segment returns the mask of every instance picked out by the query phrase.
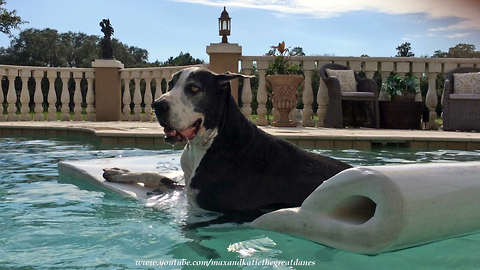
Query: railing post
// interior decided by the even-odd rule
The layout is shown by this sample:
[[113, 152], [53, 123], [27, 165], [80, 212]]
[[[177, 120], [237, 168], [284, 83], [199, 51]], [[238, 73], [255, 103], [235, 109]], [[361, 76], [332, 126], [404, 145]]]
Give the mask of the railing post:
[[124, 81], [124, 90], [122, 99], [123, 105], [123, 112], [122, 117], [121, 119], [125, 121], [131, 121], [131, 110], [130, 106], [131, 100], [130, 83], [131, 79], [131, 72], [127, 71], [123, 71], [121, 75], [121, 77]]
[[155, 100], [157, 99], [163, 94], [162, 89], [163, 72], [160, 70], [155, 70], [152, 75], [155, 81], [156, 86], [155, 95], [153, 100]]
[[267, 99], [266, 83], [265, 79], [266, 73], [266, 69], [268, 65], [268, 61], [258, 61], [257, 64], [258, 71], [259, 77], [259, 84], [257, 92], [257, 101], [258, 105], [257, 112], [258, 117], [257, 120], [257, 125], [260, 126], [268, 126], [267, 111], [266, 105]]
[[442, 69], [441, 63], [434, 63], [430, 62], [428, 66], [428, 70], [429, 86], [426, 97], [425, 103], [429, 111], [429, 121], [426, 125], [426, 129], [433, 129], [435, 130], [439, 128], [439, 124], [435, 122], [437, 116], [436, 112], [436, 108], [438, 103], [438, 97], [436, 87], [436, 79], [437, 73], [440, 73]]
[[18, 75], [18, 70], [12, 69], [8, 69], [8, 74], [9, 86], [7, 94], [7, 113], [8, 111], [7, 120], [10, 121], [18, 121], [19, 119], [20, 118], [16, 115], [17, 109], [16, 104], [17, 100], [17, 96], [15, 86], [15, 80]]
[[35, 121], [44, 121], [45, 119], [44, 115], [43, 114], [44, 111], [43, 106], [43, 95], [41, 87], [41, 82], [44, 75], [44, 71], [34, 70], [33, 75], [35, 82], [34, 101], [35, 105], [34, 110], [35, 113], [33, 119]]
[[[0, 121], [6, 121], [7, 119], [7, 117], [3, 114], [4, 110], [3, 104], [4, 100], [4, 96], [3, 91], [0, 87]], [[1, 78], [6, 75], [5, 69], [0, 69], [0, 78]]]
[[304, 105], [302, 112], [302, 125], [304, 126], [311, 127], [315, 126], [312, 116], [313, 116], [313, 112], [312, 105], [313, 101], [312, 78], [312, 73], [316, 70], [315, 61], [303, 61], [303, 68], [305, 76], [305, 87], [302, 96], [302, 101]]
[[132, 77], [134, 81], [134, 87], [133, 104], [134, 102], [133, 114], [131, 118], [132, 121], [140, 121], [141, 119], [141, 105], [142, 99], [141, 95], [140, 84], [141, 80], [139, 71], [133, 71], [132, 73]]
[[[213, 43], [206, 47], [206, 53], [210, 56], [209, 69], [217, 73], [224, 73], [228, 71], [233, 72], [238, 72], [238, 65], [239, 59], [242, 53], [242, 47], [237, 44], [233, 43]], [[232, 95], [237, 103], [238, 105], [238, 80], [231, 80], [231, 91]]]
[[[325, 82], [320, 78], [319, 87], [317, 93], [317, 102], [318, 106], [317, 113], [318, 119], [316, 125], [318, 127], [323, 127], [323, 123], [327, 109], [328, 101], [329, 101], [328, 92]], [[331, 63], [329, 62], [324, 62], [318, 61], [317, 65], [319, 66], [317, 67], [323, 67], [321, 66]]]
[[416, 62], [412, 63], [412, 75], [418, 78], [418, 83], [417, 88], [418, 92], [417, 92], [415, 97], [415, 101], [422, 101], [422, 98], [420, 86], [421, 78], [423, 74], [426, 70], [425, 69], [425, 63], [423, 62]]
[[[241, 95], [242, 105], [241, 111], [246, 118], [251, 121], [251, 115], [252, 111], [251, 104], [253, 97], [252, 93], [251, 86], [250, 78], [244, 78], [243, 81], [243, 86]], [[244, 60], [242, 61], [241, 62], [241, 67], [243, 74], [248, 75], [250, 75], [252, 71], [253, 67], [253, 62]]]
[[87, 85], [86, 104], [87, 104], [86, 111], [87, 115], [86, 116], [86, 121], [95, 121], [95, 110], [93, 105], [95, 100], [93, 89], [94, 72], [85, 72], [85, 77], [87, 81]]
[[31, 71], [29, 70], [22, 70], [21, 72], [22, 88], [20, 98], [21, 107], [20, 109], [21, 113], [20, 120], [23, 121], [30, 121], [33, 119], [32, 118], [29, 113], [30, 113], [29, 103], [30, 101], [30, 97], [28, 87], [28, 81], [31, 76]]
[[61, 71], [60, 75], [62, 82], [62, 91], [60, 99], [61, 103], [61, 115], [60, 120], [63, 121], [70, 121], [70, 96], [69, 89], [68, 84], [69, 86], [70, 72], [68, 71]]
[[141, 120], [144, 121], [152, 121], [153, 117], [152, 110], [152, 104], [153, 100], [151, 86], [151, 82], [152, 80], [150, 71], [142, 71], [142, 77], [145, 81], [145, 90], [144, 99], [145, 107], [144, 111], [145, 115], [144, 116], [143, 115]]
[[[382, 79], [382, 86], [387, 80], [387, 79], [393, 71], [394, 69], [394, 62], [381, 62], [380, 67], [381, 65], [381, 72], [380, 72]], [[386, 100], [390, 100], [390, 98], [385, 92], [383, 89], [383, 87], [381, 87], [379, 95], [379, 100], [383, 100], [382, 101]]]
[[121, 92], [121, 82], [120, 71], [125, 67], [122, 63], [116, 60], [96, 60], [92, 63], [92, 67], [95, 68], [95, 101], [96, 121], [119, 121], [121, 118], [122, 101]]
[[83, 119], [81, 112], [82, 114], [82, 104], [83, 98], [81, 92], [81, 88], [82, 72], [75, 71], [74, 73], [73, 71], [73, 76], [75, 83], [75, 87], [73, 100], [74, 102], [74, 113], [73, 120], [76, 121], [82, 121]]
[[[57, 96], [55, 86], [55, 81], [57, 77], [57, 71], [47, 71], [47, 78], [49, 81], [49, 87], [47, 99], [49, 105], [48, 106], [48, 113], [47, 120], [50, 121], [58, 121], [56, 104], [57, 100]], [[43, 77], [43, 76], [43, 72], [41, 71], [40, 70], [38, 75], [42, 77], [39, 78], [40, 83]], [[41, 114], [42, 118], [43, 121], [44, 119], [43, 114]], [[40, 92], [41, 94], [41, 90], [40, 88]], [[42, 98], [43, 100], [43, 96], [42, 94]], [[42, 107], [42, 111], [43, 113], [43, 109]]]
[[364, 65], [364, 71], [367, 78], [369, 78], [373, 79], [376, 71], [378, 70], [378, 62], [376, 61], [368, 61], [368, 57], [367, 56]]

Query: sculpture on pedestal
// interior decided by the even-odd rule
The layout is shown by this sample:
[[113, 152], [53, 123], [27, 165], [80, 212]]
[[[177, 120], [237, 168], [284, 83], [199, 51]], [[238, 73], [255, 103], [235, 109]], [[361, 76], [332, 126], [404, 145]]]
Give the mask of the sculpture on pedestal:
[[102, 59], [114, 59], [113, 51], [112, 47], [111, 38], [114, 32], [114, 30], [110, 23], [109, 19], [104, 19], [100, 22], [99, 26], [100, 25], [102, 29], [100, 30], [104, 33], [104, 37], [101, 41], [102, 56]]

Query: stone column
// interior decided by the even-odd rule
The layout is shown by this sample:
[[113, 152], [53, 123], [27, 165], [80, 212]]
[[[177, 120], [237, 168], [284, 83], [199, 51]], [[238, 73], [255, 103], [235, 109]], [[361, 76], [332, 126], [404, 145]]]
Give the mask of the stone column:
[[[234, 73], [238, 73], [239, 59], [242, 53], [242, 47], [237, 44], [231, 43], [213, 43], [206, 47], [206, 53], [210, 55], [209, 68], [210, 70], [217, 73], [224, 73], [228, 71]], [[238, 105], [238, 80], [232, 80], [231, 82], [232, 94]]]
[[96, 121], [121, 121], [121, 83], [120, 70], [124, 68], [124, 65], [120, 62], [116, 60], [105, 60], [96, 60], [92, 63], [92, 67], [95, 68], [95, 103]]

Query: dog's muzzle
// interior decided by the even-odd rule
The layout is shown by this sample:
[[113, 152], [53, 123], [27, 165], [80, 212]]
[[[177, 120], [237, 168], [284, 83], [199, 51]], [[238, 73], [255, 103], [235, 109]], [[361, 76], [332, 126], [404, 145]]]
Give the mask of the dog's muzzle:
[[155, 101], [152, 105], [155, 111], [155, 113], [160, 125], [164, 128], [165, 137], [165, 141], [168, 143], [173, 144], [187, 140], [192, 140], [196, 135], [203, 123], [203, 119], [199, 118], [195, 122], [185, 129], [179, 130], [173, 127], [169, 121], [170, 106], [167, 100], [163, 99], [160, 99]]

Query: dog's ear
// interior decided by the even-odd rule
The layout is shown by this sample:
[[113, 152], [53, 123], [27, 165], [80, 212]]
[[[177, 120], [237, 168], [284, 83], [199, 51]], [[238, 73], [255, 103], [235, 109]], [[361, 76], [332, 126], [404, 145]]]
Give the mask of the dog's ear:
[[238, 73], [233, 73], [227, 72], [225, 73], [216, 75], [216, 78], [219, 85], [224, 85], [230, 82], [230, 80], [236, 79], [239, 78], [251, 78], [255, 76], [251, 75], [246, 75]]

